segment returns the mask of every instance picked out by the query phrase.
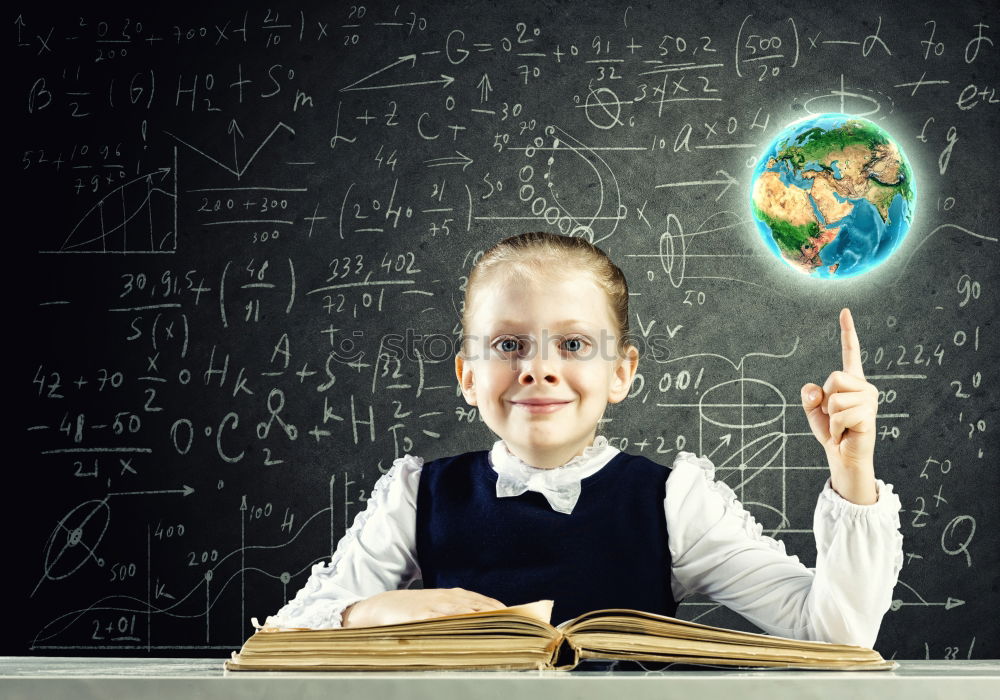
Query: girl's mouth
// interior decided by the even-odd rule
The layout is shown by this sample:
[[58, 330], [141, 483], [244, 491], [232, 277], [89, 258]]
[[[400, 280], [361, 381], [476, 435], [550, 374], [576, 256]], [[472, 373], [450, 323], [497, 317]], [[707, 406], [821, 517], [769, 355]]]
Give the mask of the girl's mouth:
[[559, 403], [531, 404], [523, 403], [513, 403], [518, 408], [533, 414], [543, 414], [554, 413], [570, 403], [568, 402], [561, 402]]

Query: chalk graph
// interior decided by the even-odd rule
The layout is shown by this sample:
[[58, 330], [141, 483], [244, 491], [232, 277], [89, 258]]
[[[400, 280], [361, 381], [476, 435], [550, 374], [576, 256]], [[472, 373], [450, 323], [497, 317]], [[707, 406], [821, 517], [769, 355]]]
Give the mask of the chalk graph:
[[39, 251], [43, 253], [68, 254], [78, 253], [95, 254], [122, 254], [175, 253], [177, 249], [178, 216], [177, 211], [177, 154], [174, 148], [172, 167], [162, 167], [135, 177], [118, 186], [102, 197], [81, 216], [58, 249]]

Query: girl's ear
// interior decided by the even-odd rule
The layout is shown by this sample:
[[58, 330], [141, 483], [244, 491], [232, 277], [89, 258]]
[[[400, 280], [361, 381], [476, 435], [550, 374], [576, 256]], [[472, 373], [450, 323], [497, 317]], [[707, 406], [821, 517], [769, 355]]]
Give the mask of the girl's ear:
[[609, 403], [618, 403], [626, 398], [637, 370], [639, 356], [638, 351], [634, 346], [630, 345], [626, 348], [625, 356], [619, 360], [615, 370], [615, 375], [610, 390], [608, 399]]
[[474, 375], [471, 362], [466, 362], [462, 355], [458, 354], [455, 358], [455, 369], [458, 382], [464, 397], [468, 404], [473, 406], [477, 405], [474, 379]]

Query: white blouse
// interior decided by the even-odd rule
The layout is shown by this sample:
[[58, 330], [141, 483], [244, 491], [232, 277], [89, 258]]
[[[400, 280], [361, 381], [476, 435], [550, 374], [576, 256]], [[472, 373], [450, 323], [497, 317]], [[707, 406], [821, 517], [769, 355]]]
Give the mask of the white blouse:
[[[884, 614], [889, 608], [903, 557], [899, 517], [901, 504], [891, 485], [877, 479], [878, 501], [871, 505], [855, 505], [835, 493], [828, 478], [815, 508], [813, 526], [817, 549], [816, 568], [806, 568], [796, 556], [786, 554], [783, 543], [766, 535], [727, 485], [714, 479], [714, 466], [708, 458], [679, 451], [667, 475], [664, 505], [671, 558], [671, 585], [675, 601], [698, 592], [732, 609], [768, 634], [873, 647]], [[331, 560], [314, 565], [304, 588], [264, 624], [277, 627], [338, 628], [345, 607], [375, 594], [404, 587], [422, 575], [416, 557], [416, 500], [423, 459], [405, 454], [375, 483], [364, 511], [359, 513], [341, 540]], [[489, 462], [498, 475], [497, 497], [515, 496], [526, 490], [542, 492], [555, 510], [570, 514], [580, 492], [580, 481], [600, 469], [619, 452], [600, 435], [583, 454], [554, 469], [535, 469], [511, 453], [501, 439], [489, 451]]]

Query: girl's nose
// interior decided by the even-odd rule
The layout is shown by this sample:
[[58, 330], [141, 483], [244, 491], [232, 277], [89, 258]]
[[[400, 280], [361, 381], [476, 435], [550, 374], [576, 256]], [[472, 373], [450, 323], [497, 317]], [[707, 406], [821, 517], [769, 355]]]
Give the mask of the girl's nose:
[[559, 382], [557, 362], [550, 358], [544, 356], [544, 352], [540, 350], [531, 355], [521, 358], [518, 381], [522, 384], [528, 385], [538, 382], [550, 384], [554, 384]]
[[554, 384], [558, 383], [558, 379], [556, 375], [551, 373], [540, 373], [529, 371], [523, 371], [519, 378], [519, 382], [526, 385], [534, 384], [537, 378], [541, 379], [542, 382], [548, 384]]

